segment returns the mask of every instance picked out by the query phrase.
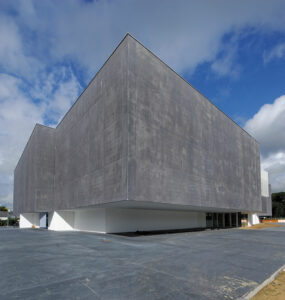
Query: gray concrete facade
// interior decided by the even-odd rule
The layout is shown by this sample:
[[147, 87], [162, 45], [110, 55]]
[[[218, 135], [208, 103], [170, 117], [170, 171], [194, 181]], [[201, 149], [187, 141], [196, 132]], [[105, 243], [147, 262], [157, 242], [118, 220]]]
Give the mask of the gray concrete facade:
[[51, 210], [53, 205], [54, 193], [54, 174], [55, 170], [54, 161], [55, 147], [54, 140], [55, 130], [52, 128], [37, 124], [34, 129], [14, 172], [14, 211], [16, 215], [21, 212], [30, 212]]
[[131, 180], [128, 190], [129, 199], [169, 203], [190, 204], [197, 207], [219, 208], [223, 209], [261, 211], [260, 192], [260, 159], [259, 144], [247, 133], [166, 65], [134, 39], [129, 39], [129, 46], [129, 123], [129, 148], [128, 173]]
[[59, 124], [55, 129], [40, 125], [36, 126], [15, 170], [14, 197], [14, 210], [16, 214], [23, 213], [73, 209], [77, 208], [120, 203], [143, 203], [187, 206], [198, 209], [260, 212], [262, 208], [260, 189], [260, 155], [258, 143], [246, 132], [171, 69], [131, 36], [127, 35], [109, 58]]

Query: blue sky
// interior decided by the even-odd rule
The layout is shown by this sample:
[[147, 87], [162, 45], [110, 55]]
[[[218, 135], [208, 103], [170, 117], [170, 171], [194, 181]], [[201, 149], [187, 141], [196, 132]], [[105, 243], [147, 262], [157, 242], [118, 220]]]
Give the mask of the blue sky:
[[13, 195], [13, 171], [36, 122], [51, 126], [56, 125], [128, 31], [188, 81], [258, 140], [261, 147], [262, 166], [269, 171], [273, 191], [285, 190], [285, 0], [205, 0], [197, 1], [185, 0], [169, 1], [111, 0], [107, 1], [53, 0], [40, 1], [0, 0], [0, 203], [11, 207]]
[[235, 55], [232, 67], [235, 73], [231, 74], [231, 69], [225, 77], [211, 69], [211, 63], [203, 63], [197, 67], [193, 75], [188, 75], [185, 73], [184, 77], [196, 87], [213, 102], [242, 126], [244, 126], [244, 122], [255, 114], [264, 103], [270, 103], [274, 99], [285, 93], [285, 47], [281, 57], [273, 57], [268, 61], [267, 57], [275, 45], [285, 44], [285, 34], [281, 32], [275, 32], [271, 34], [263, 34], [256, 32], [252, 33], [248, 33], [249, 29], [245, 27], [243, 35], [239, 38]]

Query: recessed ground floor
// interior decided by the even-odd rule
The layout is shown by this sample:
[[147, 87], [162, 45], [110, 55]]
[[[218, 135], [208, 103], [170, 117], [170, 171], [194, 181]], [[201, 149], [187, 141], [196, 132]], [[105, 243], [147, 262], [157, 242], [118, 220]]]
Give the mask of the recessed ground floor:
[[[189, 210], [159, 209], [134, 208], [114, 207], [95, 207], [69, 210], [63, 210], [35, 213], [22, 213], [20, 216], [20, 228], [46, 228], [57, 231], [87, 231], [101, 233], [117, 233], [176, 230], [187, 229], [224, 228], [241, 227], [245, 214], [241, 212], [219, 211], [211, 212], [200, 210], [193, 211]], [[251, 225], [259, 223], [259, 219], [257, 214], [251, 213], [246, 214], [248, 220], [248, 224]]]
[[2, 276], [0, 282], [0, 299], [23, 299], [27, 300], [36, 299], [109, 299], [201, 299], [205, 300], [224, 299], [238, 299], [252, 290], [266, 279], [285, 263], [285, 227], [256, 230], [250, 230], [230, 229], [192, 232], [177, 234], [130, 237], [106, 234], [83, 233], [74, 231], [66, 232], [57, 232], [48, 230], [30, 229], [23, 229], [0, 230], [0, 263]]

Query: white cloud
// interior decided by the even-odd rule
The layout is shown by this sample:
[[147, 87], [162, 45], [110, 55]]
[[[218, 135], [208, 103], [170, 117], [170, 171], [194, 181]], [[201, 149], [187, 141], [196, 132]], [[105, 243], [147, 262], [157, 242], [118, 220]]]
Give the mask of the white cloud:
[[237, 79], [239, 76], [241, 70], [241, 66], [237, 63], [236, 62], [236, 58], [238, 50], [238, 41], [237, 34], [236, 34], [226, 43], [224, 43], [224, 48], [218, 58], [215, 59], [211, 65], [211, 69], [218, 75], [220, 76], [224, 76], [228, 75], [233, 78]]
[[5, 74], [0, 74], [0, 174], [11, 175], [11, 170], [15, 165], [24, 146], [36, 122], [41, 122], [43, 121], [42, 117], [43, 107], [35, 104], [27, 98], [27, 97], [21, 90], [19, 86], [21, 85], [21, 80]]
[[81, 87], [75, 76], [71, 72], [71, 76], [70, 80], [61, 83], [53, 94], [53, 98], [50, 101], [47, 110], [47, 114], [49, 114], [49, 117], [53, 119], [53, 124], [57, 124], [66, 113], [72, 104], [76, 99], [81, 89]]
[[77, 98], [82, 88], [76, 77], [70, 68], [62, 66], [63, 67], [58, 67], [47, 74], [46, 73], [42, 74], [42, 77], [37, 80], [35, 86], [31, 89], [30, 93], [34, 99], [39, 99], [44, 105], [44, 119], [46, 120], [45, 124], [51, 126], [55, 126], [65, 114]]
[[[285, 10], [285, 2], [281, 0], [263, 0], [243, 1], [213, 0], [193, 1], [187, 0], [173, 1], [169, 0], [161, 1], [136, 1], [132, 0], [118, 1], [95, 1], [89, 4], [83, 1], [69, 0], [67, 6], [65, 1], [28, 1], [29, 5], [24, 6], [15, 1], [10, 3], [18, 13], [16, 20], [18, 25], [29, 29], [35, 34], [36, 38], [45, 48], [47, 58], [61, 60], [66, 57], [79, 63], [87, 69], [90, 77], [103, 63], [126, 33], [130, 32], [178, 72], [193, 70], [200, 62], [215, 62], [220, 51], [224, 51], [225, 44], [221, 42], [224, 35], [231, 32], [241, 32], [245, 28], [258, 28], [258, 30], [276, 30], [285, 31], [284, 23], [285, 19], [284, 15], [280, 12]], [[222, 65], [220, 60], [213, 68], [221, 75], [229, 72]], [[231, 61], [234, 57], [232, 52], [223, 54], [227, 64], [232, 70]], [[36, 50], [40, 47], [36, 45]]]
[[[3, 204], [11, 206], [13, 195], [13, 171], [27, 142], [36, 123], [52, 125], [56, 125], [60, 119], [76, 99], [80, 90], [80, 86], [72, 71], [63, 69], [61, 76], [54, 78], [54, 73], [51, 75], [46, 74], [38, 83], [38, 87], [30, 87], [29, 93], [33, 95], [37, 100], [36, 105], [27, 94], [23, 91], [24, 81], [11, 75], [4, 74], [0, 74], [0, 205]], [[40, 94], [36, 89], [42, 87], [42, 91]]]
[[32, 79], [36, 74], [42, 67], [42, 63], [38, 60], [30, 56], [26, 55], [24, 49], [23, 44], [21, 39], [21, 35], [15, 22], [10, 18], [0, 15], [0, 63], [2, 70], [10, 74], [15, 74], [18, 76], [23, 76], [28, 79]]
[[19, 87], [22, 81], [10, 75], [0, 74], [0, 204], [8, 202], [12, 200], [13, 175], [13, 171], [23, 149], [33, 129], [35, 122], [42, 122], [43, 120], [41, 116], [42, 112], [41, 106], [38, 106], [29, 100]]
[[260, 109], [251, 119], [246, 122], [245, 129], [246, 130], [255, 137], [260, 144], [262, 153], [261, 159], [262, 165], [269, 173], [273, 191], [285, 191], [285, 116], [285, 94], [275, 100], [272, 104], [265, 104]]
[[274, 192], [285, 191], [285, 151], [281, 152], [279, 152], [269, 155], [268, 157], [262, 158], [262, 166], [264, 169], [269, 171], [269, 174], [270, 182], [272, 185], [272, 191]]
[[[214, 62], [220, 51], [224, 51], [225, 44], [221, 42], [224, 34], [233, 30], [237, 31], [248, 26], [255, 26], [285, 30], [283, 24], [284, 19], [279, 10], [281, 5], [285, 10], [285, 3], [281, 1], [236, 1], [219, 0], [214, 2], [210, 0], [206, 1], [130, 1], [96, 2], [83, 6], [75, 0], [68, 10], [65, 5], [58, 8], [60, 14], [53, 19], [56, 26], [53, 52], [60, 56], [71, 55], [92, 71], [103, 63], [114, 47], [126, 32], [130, 32], [147, 46], [172, 67], [179, 72], [194, 70], [198, 64], [207, 61]], [[230, 47], [229, 54], [225, 53], [225, 57], [229, 66], [234, 57]], [[219, 67], [213, 68], [220, 73], [227, 74], [228, 70], [221, 70], [221, 62]], [[233, 69], [233, 65], [229, 67]]]
[[263, 154], [267, 155], [281, 151], [285, 151], [285, 123], [284, 119], [285, 113], [285, 94], [275, 100], [272, 104], [267, 104], [263, 105], [257, 113], [251, 119], [247, 121], [245, 125], [245, 129], [250, 133], [258, 140], [262, 147]]
[[285, 43], [281, 43], [277, 45], [269, 51], [265, 52], [264, 53], [263, 57], [264, 63], [267, 63], [276, 58], [280, 58], [279, 59], [285, 56]]

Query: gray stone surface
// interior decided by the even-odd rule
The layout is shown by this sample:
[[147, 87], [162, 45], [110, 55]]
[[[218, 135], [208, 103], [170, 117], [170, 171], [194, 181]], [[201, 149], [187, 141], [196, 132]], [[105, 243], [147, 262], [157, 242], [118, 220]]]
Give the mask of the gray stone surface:
[[[69, 111], [54, 131], [54, 154], [43, 155], [36, 146], [37, 140], [32, 136], [15, 171], [15, 182], [14, 209], [16, 213], [22, 212], [43, 211], [74, 208], [126, 200], [173, 204], [189, 205], [200, 209], [204, 207], [240, 211], [261, 211], [260, 184], [260, 159], [258, 143], [241, 128], [155, 56], [128, 34]], [[45, 171], [47, 165], [54, 168], [54, 187], [38, 174]], [[50, 140], [46, 139], [41, 148]]]
[[129, 176], [131, 183], [129, 187], [129, 199], [180, 204], [189, 204], [201, 207], [225, 208], [237, 210], [261, 211], [260, 190], [260, 160], [259, 145], [254, 139], [166, 65], [140, 44], [133, 39], [129, 39], [129, 121]]
[[226, 299], [237, 299], [252, 290], [278, 269], [285, 264], [285, 227], [265, 230], [222, 230], [151, 236], [134, 237], [130, 238], [121, 236], [93, 234], [78, 232], [61, 233], [42, 230], [0, 230], [0, 263], [1, 269], [0, 292], [0, 299], [117, 299]]
[[127, 84], [126, 80], [127, 70], [127, 40], [124, 40], [92, 81], [60, 123], [56, 129], [55, 176], [55, 201], [54, 206], [55, 210], [80, 207], [126, 199], [126, 146], [127, 130], [126, 125], [127, 119], [126, 114]]
[[54, 139], [55, 129], [38, 124], [37, 123], [14, 172], [14, 213], [17, 214], [21, 212], [47, 211], [52, 209], [54, 196]]
[[[15, 181], [14, 186], [14, 210], [16, 214], [64, 209], [74, 208], [127, 199], [126, 187], [127, 131], [126, 103], [127, 97], [127, 39], [125, 39], [111, 56], [55, 129], [49, 129], [45, 127], [36, 126], [32, 135], [14, 172]], [[40, 175], [46, 171], [45, 165], [53, 167], [52, 181], [48, 182]], [[51, 139], [45, 135], [47, 130], [54, 131], [54, 135]], [[54, 137], [54, 144], [51, 142]], [[43, 154], [42, 149], [46, 149]]]

